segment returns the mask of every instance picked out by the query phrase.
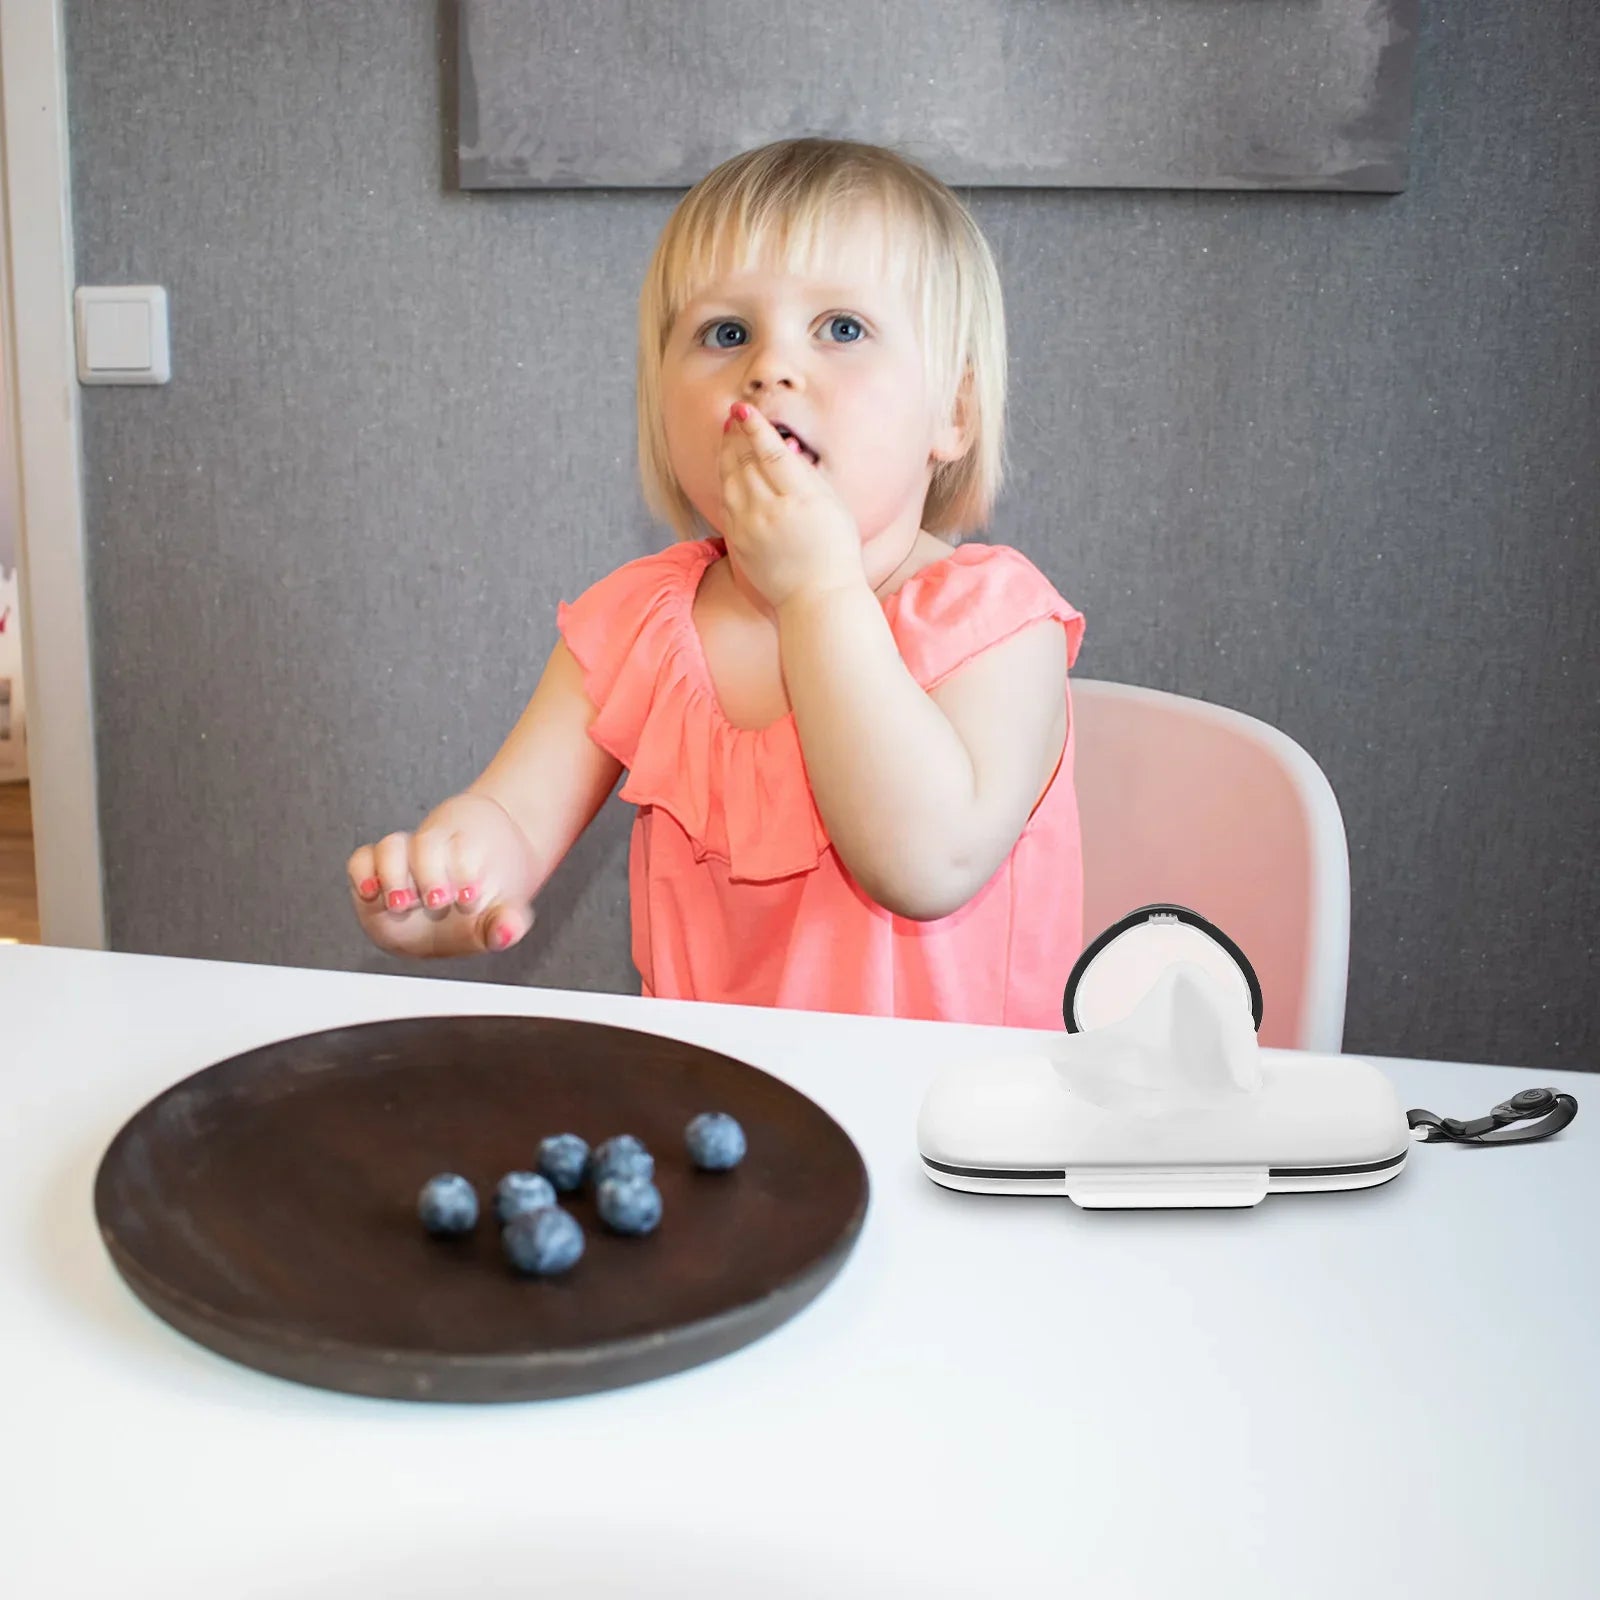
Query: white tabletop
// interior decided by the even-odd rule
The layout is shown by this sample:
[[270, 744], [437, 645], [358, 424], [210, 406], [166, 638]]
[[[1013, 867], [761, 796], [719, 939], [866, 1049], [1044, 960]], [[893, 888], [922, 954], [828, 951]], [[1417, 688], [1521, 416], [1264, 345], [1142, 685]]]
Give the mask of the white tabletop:
[[[913, 1139], [918, 1102], [938, 1063], [979, 1047], [1028, 1049], [1037, 1035], [469, 984], [19, 947], [0, 949], [0, 1517], [0, 1593], [26, 1600], [54, 1597], [648, 1596], [1067, 1595], [1090, 1597], [1585, 1597], [1600, 1593], [1595, 1460], [1600, 1431], [1600, 1262], [1593, 1108], [1555, 1140], [1503, 1149], [1417, 1146], [1403, 1176], [1372, 1191], [1279, 1196], [1241, 1212], [1082, 1212], [1065, 1200], [952, 1194], [921, 1175]], [[280, 1037], [383, 1016], [513, 1011], [602, 1020], [684, 1038], [746, 1059], [806, 1091], [844, 1126], [863, 1152], [874, 1187], [865, 1229], [841, 1276], [793, 1321], [735, 1354], [659, 1382], [568, 1400], [482, 1408], [376, 1401], [305, 1388], [242, 1368], [190, 1342], [145, 1310], [116, 1276], [93, 1223], [91, 1179], [110, 1137], [152, 1095], [210, 1062]], [[1409, 1105], [1467, 1118], [1532, 1083], [1588, 1094], [1586, 1075], [1374, 1058]]]

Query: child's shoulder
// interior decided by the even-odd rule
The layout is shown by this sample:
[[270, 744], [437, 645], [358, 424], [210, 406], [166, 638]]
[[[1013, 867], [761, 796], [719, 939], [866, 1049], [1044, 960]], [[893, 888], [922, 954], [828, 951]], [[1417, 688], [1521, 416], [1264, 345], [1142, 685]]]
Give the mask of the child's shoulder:
[[1007, 545], [967, 542], [917, 569], [885, 601], [886, 606], [930, 624], [949, 620], [952, 613], [967, 614], [981, 609], [1002, 613], [1020, 606], [1026, 609], [1057, 606], [1072, 610], [1042, 571], [1023, 553]]
[[1083, 615], [1062, 596], [1049, 579], [1026, 555], [1007, 545], [967, 542], [917, 571], [885, 603], [885, 612], [904, 660], [925, 689], [983, 651], [1035, 622], [1054, 618], [1067, 632], [1069, 665], [1075, 660], [1084, 627]]
[[723, 549], [719, 541], [705, 539], [679, 542], [624, 563], [596, 581], [590, 590], [608, 589], [618, 594], [643, 591], [655, 588], [676, 588], [688, 583], [696, 583], [706, 568], [721, 557]]
[[561, 601], [556, 610], [559, 633], [586, 673], [586, 686], [597, 704], [614, 686], [627, 661], [648, 646], [644, 653], [657, 656], [682, 648], [692, 627], [692, 600], [705, 569], [722, 554], [714, 540], [682, 542], [628, 562], [591, 584], [572, 602]]

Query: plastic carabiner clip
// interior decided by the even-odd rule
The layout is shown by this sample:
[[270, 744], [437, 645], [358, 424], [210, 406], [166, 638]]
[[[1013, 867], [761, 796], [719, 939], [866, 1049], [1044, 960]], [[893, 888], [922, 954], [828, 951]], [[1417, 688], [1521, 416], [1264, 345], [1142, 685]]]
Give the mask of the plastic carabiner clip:
[[[1534, 1088], [1517, 1093], [1483, 1117], [1466, 1121], [1436, 1115], [1420, 1108], [1407, 1112], [1409, 1127], [1425, 1142], [1450, 1142], [1487, 1145], [1529, 1142], [1549, 1137], [1572, 1123], [1579, 1106], [1574, 1096], [1546, 1088]], [[1516, 1125], [1537, 1117], [1528, 1127]]]

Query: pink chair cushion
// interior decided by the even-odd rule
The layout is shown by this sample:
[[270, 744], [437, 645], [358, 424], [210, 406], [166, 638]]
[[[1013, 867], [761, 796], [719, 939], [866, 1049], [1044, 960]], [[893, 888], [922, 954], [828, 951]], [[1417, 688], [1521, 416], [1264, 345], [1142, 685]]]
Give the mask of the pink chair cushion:
[[1084, 941], [1143, 904], [1162, 901], [1184, 904], [1212, 921], [1241, 947], [1258, 973], [1263, 993], [1261, 1044], [1301, 1049], [1314, 885], [1313, 840], [1302, 796], [1277, 753], [1248, 732], [1207, 715], [1204, 703], [1174, 696], [1134, 697], [1097, 693], [1093, 683], [1075, 685], [1073, 709], [1077, 728], [1076, 784], [1080, 807], [1085, 882]]

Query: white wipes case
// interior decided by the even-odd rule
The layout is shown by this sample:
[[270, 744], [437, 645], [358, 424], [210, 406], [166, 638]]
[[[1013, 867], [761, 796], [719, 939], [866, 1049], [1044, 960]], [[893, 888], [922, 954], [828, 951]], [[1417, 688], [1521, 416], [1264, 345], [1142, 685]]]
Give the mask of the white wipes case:
[[1196, 914], [1180, 907], [1145, 907], [1108, 930], [1080, 956], [1067, 987], [1069, 1033], [1033, 1054], [956, 1062], [942, 1070], [923, 1101], [918, 1126], [918, 1147], [928, 1176], [946, 1187], [986, 1193], [1064, 1194], [1085, 1208], [1254, 1206], [1269, 1192], [1348, 1189], [1382, 1184], [1402, 1172], [1412, 1141], [1408, 1118], [1387, 1078], [1362, 1058], [1261, 1050], [1255, 1037], [1261, 1009], [1259, 985], [1243, 953]]

